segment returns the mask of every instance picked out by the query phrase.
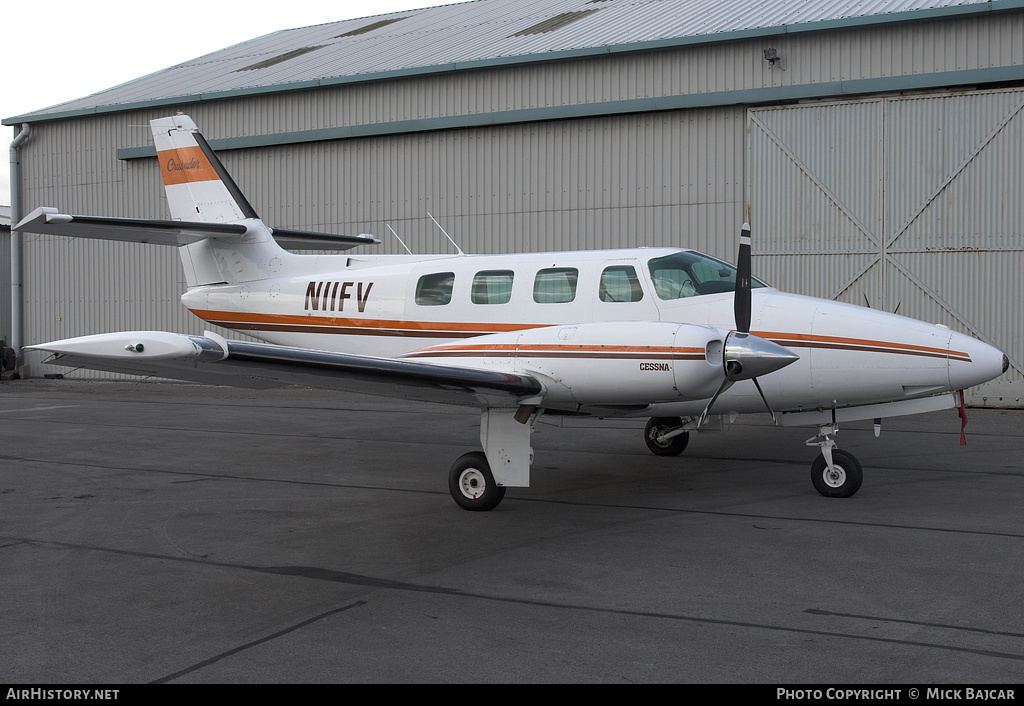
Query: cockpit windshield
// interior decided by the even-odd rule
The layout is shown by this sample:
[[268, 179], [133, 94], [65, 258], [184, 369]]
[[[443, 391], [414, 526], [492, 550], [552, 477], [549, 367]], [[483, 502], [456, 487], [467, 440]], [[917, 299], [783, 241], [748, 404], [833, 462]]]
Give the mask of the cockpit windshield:
[[[696, 252], [678, 252], [667, 256], [651, 259], [648, 264], [651, 277], [658, 297], [663, 300], [671, 300], [716, 293], [735, 291], [736, 271], [732, 265]], [[752, 288], [766, 287], [764, 283], [752, 277]]]

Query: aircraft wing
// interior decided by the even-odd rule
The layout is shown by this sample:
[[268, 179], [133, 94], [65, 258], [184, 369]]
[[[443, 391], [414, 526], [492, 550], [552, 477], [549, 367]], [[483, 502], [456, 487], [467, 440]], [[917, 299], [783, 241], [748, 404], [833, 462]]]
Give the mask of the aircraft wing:
[[[15, 230], [51, 235], [155, 244], [170, 246], [182, 246], [209, 238], [227, 240], [240, 239], [247, 234], [247, 226], [242, 223], [215, 223], [102, 217], [62, 214], [55, 208], [43, 207], [35, 210], [15, 226]], [[347, 250], [360, 245], [380, 243], [377, 239], [370, 235], [345, 236], [278, 228], [272, 230], [272, 234], [282, 247], [294, 249]]]
[[298, 385], [429, 402], [452, 404], [481, 408], [514, 407], [522, 400], [543, 394], [543, 385], [532, 376], [471, 368], [287, 347], [269, 344], [227, 340], [209, 332], [202, 336], [153, 331], [133, 331], [86, 336], [25, 347], [53, 353], [45, 362], [55, 365], [257, 389]]

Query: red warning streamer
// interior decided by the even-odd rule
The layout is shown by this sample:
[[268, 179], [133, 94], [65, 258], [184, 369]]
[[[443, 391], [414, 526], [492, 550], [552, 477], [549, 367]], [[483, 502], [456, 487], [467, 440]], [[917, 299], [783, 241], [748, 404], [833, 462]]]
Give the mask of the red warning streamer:
[[966, 445], [966, 439], [964, 430], [968, 422], [968, 420], [964, 398], [964, 394], [963, 390], [959, 390], [960, 402], [958, 413], [961, 420], [961, 434], [960, 445]]

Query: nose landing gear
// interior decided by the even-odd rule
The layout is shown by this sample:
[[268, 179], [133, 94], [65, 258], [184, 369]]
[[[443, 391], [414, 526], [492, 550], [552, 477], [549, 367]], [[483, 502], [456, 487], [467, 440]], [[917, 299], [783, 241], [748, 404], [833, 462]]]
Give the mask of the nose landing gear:
[[853, 455], [836, 448], [835, 436], [838, 432], [838, 426], [834, 425], [820, 427], [818, 435], [807, 440], [806, 445], [820, 447], [821, 453], [811, 465], [811, 480], [816, 490], [823, 496], [842, 498], [850, 497], [858, 491], [863, 481], [862, 467]]

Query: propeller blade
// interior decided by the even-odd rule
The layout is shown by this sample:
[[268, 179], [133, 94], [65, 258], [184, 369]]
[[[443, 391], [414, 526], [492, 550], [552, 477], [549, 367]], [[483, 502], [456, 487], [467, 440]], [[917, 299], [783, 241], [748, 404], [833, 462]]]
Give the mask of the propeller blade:
[[750, 329], [751, 311], [751, 274], [752, 270], [751, 259], [751, 248], [750, 227], [749, 223], [744, 223], [741, 230], [740, 244], [737, 262], [737, 271], [734, 301], [734, 309], [736, 330], [741, 333], [748, 333]]

